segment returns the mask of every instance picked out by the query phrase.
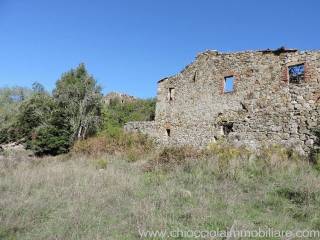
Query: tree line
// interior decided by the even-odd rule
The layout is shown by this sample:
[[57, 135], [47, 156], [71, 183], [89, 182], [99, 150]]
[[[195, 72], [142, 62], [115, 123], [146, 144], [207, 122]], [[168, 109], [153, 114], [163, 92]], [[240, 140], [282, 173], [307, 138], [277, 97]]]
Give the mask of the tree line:
[[102, 105], [102, 96], [101, 88], [92, 76], [88, 73], [84, 64], [80, 64], [77, 68], [64, 73], [58, 81], [52, 93], [47, 92], [43, 86], [39, 83], [34, 83], [31, 89], [19, 87], [1, 89], [0, 94], [0, 144], [12, 142], [19, 142], [24, 143], [26, 147], [34, 151], [36, 155], [50, 154], [55, 155], [67, 152], [71, 145], [76, 141], [96, 133], [100, 124]]
[[37, 155], [56, 155], [68, 152], [70, 148], [75, 142], [97, 134], [104, 134], [111, 137], [121, 132], [124, 124], [128, 121], [137, 120], [152, 120], [154, 116], [155, 106], [155, 99], [139, 100], [128, 103], [122, 103], [115, 99], [111, 104], [107, 106], [103, 104], [103, 96], [101, 87], [97, 84], [96, 80], [89, 74], [84, 64], [80, 64], [77, 68], [72, 69], [61, 76], [51, 94], [39, 83], [34, 83], [31, 89], [21, 87], [5, 88], [0, 88], [0, 145], [6, 143], [15, 142], [24, 144], [27, 148], [32, 150]]

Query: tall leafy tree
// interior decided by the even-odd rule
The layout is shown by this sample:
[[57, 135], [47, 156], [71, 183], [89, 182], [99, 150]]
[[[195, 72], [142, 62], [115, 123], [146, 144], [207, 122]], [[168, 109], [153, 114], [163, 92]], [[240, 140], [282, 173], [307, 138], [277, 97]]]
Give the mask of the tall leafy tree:
[[67, 152], [71, 144], [71, 137], [72, 135], [70, 123], [67, 119], [67, 114], [64, 108], [59, 107], [57, 101], [43, 89], [41, 87], [39, 91], [34, 90], [34, 94], [27, 100], [22, 103], [19, 109], [19, 113], [17, 117], [17, 124], [19, 131], [20, 137], [25, 140], [27, 148], [32, 149], [36, 155], [55, 155]]
[[[94, 78], [88, 74], [84, 64], [80, 64], [77, 68], [66, 73], [58, 80], [52, 95], [49, 94], [42, 85], [38, 83], [34, 83], [29, 95], [25, 93], [24, 89], [19, 88], [13, 89], [0, 89], [0, 143], [13, 141], [22, 140], [26, 143], [27, 147], [33, 150], [38, 155], [50, 154], [55, 155], [66, 152], [75, 140], [87, 138], [85, 137], [96, 132], [100, 124], [102, 100], [101, 88], [97, 84]], [[5, 123], [10, 122], [10, 124]]]
[[54, 108], [55, 103], [53, 98], [49, 95], [45, 93], [34, 93], [29, 99], [23, 102], [19, 108], [19, 113], [17, 117], [18, 125], [20, 132], [21, 136], [27, 139], [31, 139], [33, 132], [34, 134], [34, 129], [41, 125], [45, 125], [47, 122], [51, 113]]
[[95, 79], [88, 73], [84, 64], [80, 64], [76, 69], [73, 69], [66, 73], [57, 81], [56, 86], [53, 92], [53, 95], [60, 107], [65, 110], [67, 118], [71, 126], [73, 140], [85, 139], [87, 136], [96, 132], [100, 123], [101, 110], [102, 106], [102, 98], [101, 87], [97, 85]]

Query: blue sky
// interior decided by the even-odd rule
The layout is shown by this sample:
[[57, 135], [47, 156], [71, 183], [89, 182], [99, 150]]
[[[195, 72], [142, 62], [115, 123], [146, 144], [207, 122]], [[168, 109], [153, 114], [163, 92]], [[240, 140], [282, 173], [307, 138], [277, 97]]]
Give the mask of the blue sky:
[[105, 92], [118, 91], [141, 97], [151, 97], [156, 95], [156, 83], [159, 79], [177, 73], [193, 60], [196, 54], [207, 49], [216, 49], [220, 51], [236, 51], [250, 49], [278, 48], [283, 45], [290, 48], [311, 49], [319, 49], [320, 39], [320, 1], [314, 0], [297, 1], [293, 0], [270, 0], [266, 1], [250, 0], [227, 0], [223, 1], [203, 0], [137, 0], [133, 1], [115, 0], [53, 0], [49, 1], [39, 0], [0, 0], [0, 87], [17, 85], [30, 87], [33, 82], [38, 81], [50, 90], [54, 87], [55, 82], [63, 73], [83, 62], [87, 65], [89, 71], [97, 80]]

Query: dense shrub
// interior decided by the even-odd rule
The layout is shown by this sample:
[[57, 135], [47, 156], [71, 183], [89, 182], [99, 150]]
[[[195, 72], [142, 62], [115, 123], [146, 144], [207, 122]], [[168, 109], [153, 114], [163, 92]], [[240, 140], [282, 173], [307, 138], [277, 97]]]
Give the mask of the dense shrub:
[[11, 142], [15, 142], [19, 140], [19, 128], [17, 128], [16, 122], [10, 122], [12, 123], [7, 123], [6, 126], [2, 126], [0, 129], [0, 144], [10, 143]]
[[37, 93], [32, 95], [29, 99], [23, 102], [22, 103], [19, 108], [19, 112], [17, 116], [17, 126], [19, 129], [19, 133], [21, 138], [25, 138], [26, 140], [30, 140], [36, 128], [47, 123], [53, 110], [54, 110], [56, 106], [53, 98], [49, 94], [43, 93]]
[[111, 149], [108, 149], [108, 147], [107, 138], [104, 136], [98, 136], [96, 137], [91, 137], [87, 139], [78, 141], [73, 145], [72, 152], [76, 154], [95, 155], [97, 155], [101, 153], [107, 153], [111, 152]]
[[200, 151], [192, 147], [187, 146], [184, 146], [180, 147], [166, 147], [160, 151], [159, 155], [157, 156], [156, 161], [159, 164], [178, 164], [183, 163], [186, 159], [191, 158], [196, 158], [200, 156]]
[[19, 138], [24, 139], [27, 148], [33, 150], [36, 155], [56, 155], [67, 152], [71, 143], [70, 141], [72, 133], [71, 130], [71, 126], [67, 116], [63, 108], [59, 107], [55, 99], [48, 94], [41, 90], [39, 85], [36, 92], [27, 100], [22, 103], [19, 108], [19, 112], [17, 116], [17, 122], [16, 127], [18, 131]]
[[30, 89], [19, 87], [13, 87], [11, 88], [0, 88], [0, 144], [5, 143], [13, 142], [18, 140], [19, 136], [19, 129], [17, 126], [17, 115], [19, 112], [19, 107], [23, 101], [27, 100], [30, 96], [32, 94], [32, 90]]
[[292, 188], [284, 187], [285, 188], [280, 188], [276, 190], [276, 194], [290, 201], [295, 204], [300, 205], [307, 204], [311, 201], [315, 200], [315, 195], [317, 195], [313, 192], [310, 192], [304, 189], [302, 190], [297, 190]]
[[152, 140], [148, 138], [145, 135], [137, 133], [124, 133], [123, 128], [124, 124], [130, 121], [142, 121], [153, 120], [155, 112], [155, 99], [145, 99], [147, 100], [138, 99], [131, 102], [122, 102], [117, 99], [111, 101], [109, 105], [104, 106], [102, 113], [102, 126], [98, 135], [81, 141], [77, 141], [73, 147], [73, 153], [78, 153], [90, 155], [97, 155], [105, 153], [112, 154], [122, 153], [126, 155], [127, 160], [132, 161], [138, 160], [142, 155], [151, 151], [154, 148]]
[[71, 137], [72, 135], [71, 126], [66, 117], [63, 111], [59, 111], [59, 108], [55, 108], [52, 112], [49, 121], [48, 119], [48, 124], [42, 125], [34, 130], [34, 134], [30, 142], [30, 147], [36, 155], [56, 155], [68, 152], [69, 148], [71, 144]]
[[30, 146], [34, 153], [39, 156], [42, 155], [56, 155], [68, 152], [68, 151], [70, 144], [70, 134], [67, 130], [59, 129], [52, 125], [48, 125], [50, 126], [42, 126], [35, 130], [35, 139], [31, 141], [31, 145]]
[[201, 151], [201, 150], [188, 146], [182, 146], [180, 147], [166, 147], [162, 149], [160, 149], [159, 153], [158, 151], [154, 158], [144, 165], [144, 171], [151, 171], [157, 169], [169, 170], [175, 167], [175, 166], [182, 165], [186, 163], [191, 159], [196, 160], [202, 157], [203, 155]]
[[277, 146], [271, 146], [263, 148], [258, 151], [253, 151], [243, 147], [235, 147], [223, 141], [209, 144], [207, 148], [201, 150], [186, 146], [182, 147], [167, 147], [160, 150], [155, 153], [153, 158], [143, 165], [143, 171], [164, 170], [173, 170], [178, 166], [188, 169], [190, 164], [201, 164], [201, 162], [207, 162], [207, 164], [211, 166], [210, 171], [216, 176], [220, 178], [237, 179], [241, 178], [243, 175], [255, 177], [264, 177], [276, 170], [291, 171], [295, 171], [300, 166], [304, 164], [308, 165], [307, 161], [292, 150]]
[[151, 151], [153, 148], [153, 142], [145, 135], [140, 134], [136, 133], [125, 133], [121, 130], [118, 134], [110, 136], [105, 134], [79, 141], [74, 144], [72, 151], [75, 154], [98, 155], [107, 153], [108, 154], [127, 154], [130, 161], [136, 160], [140, 156]]
[[227, 162], [232, 159], [236, 159], [240, 158], [241, 159], [245, 159], [249, 157], [250, 153], [250, 151], [244, 147], [237, 147], [233, 146], [228, 143], [223, 141], [222, 141], [217, 142], [208, 144], [207, 148], [204, 150], [204, 154], [208, 155], [208, 156], [212, 155], [216, 156], [222, 161]]

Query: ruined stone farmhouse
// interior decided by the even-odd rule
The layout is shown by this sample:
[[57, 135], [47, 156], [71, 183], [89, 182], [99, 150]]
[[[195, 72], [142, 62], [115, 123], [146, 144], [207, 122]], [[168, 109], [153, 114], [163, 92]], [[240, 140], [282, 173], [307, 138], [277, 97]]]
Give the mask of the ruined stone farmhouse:
[[313, 131], [317, 127], [320, 113], [320, 51], [300, 51], [293, 49], [280, 48], [276, 50], [251, 51], [228, 53], [221, 53], [217, 51], [207, 51], [199, 54], [193, 62], [176, 75], [158, 81], [156, 113], [155, 122], [130, 122], [124, 127], [128, 131], [138, 131], [149, 135], [155, 138], [158, 143], [169, 145], [185, 145], [204, 146], [221, 138], [226, 138], [232, 142], [256, 147], [263, 144], [279, 144], [292, 147], [303, 153], [308, 153], [310, 149], [314, 145], [316, 138]]
[[138, 99], [134, 97], [123, 93], [113, 92], [111, 92], [109, 93], [103, 97], [103, 100], [104, 104], [109, 105], [116, 102], [119, 103], [131, 103], [137, 100]]

